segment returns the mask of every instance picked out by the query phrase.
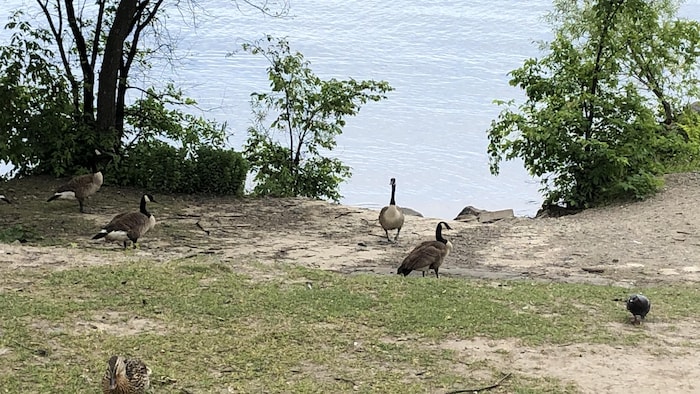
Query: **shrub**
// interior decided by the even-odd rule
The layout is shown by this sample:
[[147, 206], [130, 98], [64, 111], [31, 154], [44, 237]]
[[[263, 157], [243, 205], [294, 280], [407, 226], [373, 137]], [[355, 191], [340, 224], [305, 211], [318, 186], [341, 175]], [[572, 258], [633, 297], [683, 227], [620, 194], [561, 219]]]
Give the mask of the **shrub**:
[[105, 174], [106, 182], [124, 186], [129, 186], [160, 193], [207, 193], [242, 196], [248, 169], [248, 164], [239, 152], [208, 147], [200, 147], [194, 155], [188, 155], [185, 149], [174, 147], [164, 142], [156, 140], [135, 145], [122, 158], [108, 168]]
[[197, 182], [194, 186], [195, 191], [221, 195], [228, 195], [243, 196], [245, 183], [249, 167], [248, 163], [240, 153], [232, 150], [224, 150], [207, 147], [200, 147], [196, 153], [196, 161], [194, 165], [194, 172], [193, 181]]

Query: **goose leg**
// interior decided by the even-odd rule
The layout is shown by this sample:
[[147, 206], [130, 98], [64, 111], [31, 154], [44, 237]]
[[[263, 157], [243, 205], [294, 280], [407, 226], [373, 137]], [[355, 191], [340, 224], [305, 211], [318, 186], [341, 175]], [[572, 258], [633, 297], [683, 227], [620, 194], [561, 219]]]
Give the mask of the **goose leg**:
[[84, 211], [84, 203], [82, 198], [78, 198], [77, 200], [78, 200], [80, 208], [80, 212], [82, 213], [86, 213]]
[[392, 243], [392, 241], [389, 236], [388, 234], [388, 230], [385, 230], [386, 237], [388, 242], [391, 243]]
[[436, 278], [439, 278], [438, 269], [439, 268], [435, 268], [434, 270], [435, 272]]
[[395, 242], [399, 241], [398, 240], [399, 234], [401, 230], [401, 228], [398, 228], [397, 233], [394, 239]]

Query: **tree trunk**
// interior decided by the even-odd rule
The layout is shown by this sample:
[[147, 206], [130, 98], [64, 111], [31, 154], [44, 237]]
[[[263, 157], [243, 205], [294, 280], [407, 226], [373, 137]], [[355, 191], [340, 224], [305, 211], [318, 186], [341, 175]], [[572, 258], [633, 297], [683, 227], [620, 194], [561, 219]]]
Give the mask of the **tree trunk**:
[[117, 87], [123, 51], [124, 42], [130, 34], [135, 24], [133, 22], [138, 10], [138, 0], [121, 0], [117, 9], [113, 24], [108, 35], [104, 51], [101, 69], [99, 75], [99, 84], [97, 100], [97, 132], [116, 148], [120, 142], [116, 137]]

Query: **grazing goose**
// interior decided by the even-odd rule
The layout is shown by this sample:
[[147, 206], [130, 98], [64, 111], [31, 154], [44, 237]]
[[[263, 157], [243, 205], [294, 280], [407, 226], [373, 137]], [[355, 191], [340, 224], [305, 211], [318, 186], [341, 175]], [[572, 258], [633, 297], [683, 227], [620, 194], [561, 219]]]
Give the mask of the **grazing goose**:
[[650, 310], [651, 304], [648, 298], [641, 294], [634, 294], [627, 299], [626, 303], [626, 307], [628, 311], [632, 313], [633, 317], [632, 324], [641, 324], [642, 319], [643, 320]]
[[100, 151], [96, 149], [95, 152], [96, 157], [91, 160], [92, 173], [84, 175], [76, 176], [71, 179], [66, 183], [58, 187], [55, 192], [47, 201], [48, 202], [58, 199], [77, 199], [79, 203], [81, 213], [84, 213], [84, 201], [85, 199], [99, 190], [103, 183], [103, 173], [97, 169], [97, 156], [101, 155]]
[[4, 201], [9, 204], [10, 203], [12, 202], [5, 196], [4, 195], [0, 195], [0, 200]]
[[442, 224], [446, 229], [451, 230], [451, 227], [445, 222], [439, 222], [436, 228], [436, 241], [426, 241], [415, 247], [403, 261], [396, 273], [406, 276], [413, 270], [423, 271], [423, 277], [426, 271], [433, 269], [437, 278], [439, 278], [438, 270], [446, 257], [454, 247], [451, 242], [442, 237]]
[[91, 239], [97, 239], [104, 238], [108, 241], [116, 241], [123, 242], [124, 249], [128, 248], [126, 243], [130, 240], [136, 249], [136, 241], [156, 225], [156, 220], [154, 216], [146, 210], [146, 202], [156, 202], [152, 195], [148, 194], [144, 194], [140, 201], [140, 210], [136, 212], [121, 213], [117, 215], [97, 234]]
[[150, 377], [151, 371], [140, 359], [129, 359], [118, 356], [113, 356], [109, 359], [106, 372], [102, 380], [102, 390], [104, 394], [143, 394], [150, 386]]
[[379, 215], [379, 222], [384, 230], [388, 241], [392, 242], [388, 234], [388, 230], [398, 229], [394, 241], [398, 241], [399, 234], [404, 223], [404, 213], [396, 206], [395, 199], [396, 182], [395, 178], [391, 178], [390, 183], [392, 191], [391, 192], [391, 197], [389, 205], [382, 208]]

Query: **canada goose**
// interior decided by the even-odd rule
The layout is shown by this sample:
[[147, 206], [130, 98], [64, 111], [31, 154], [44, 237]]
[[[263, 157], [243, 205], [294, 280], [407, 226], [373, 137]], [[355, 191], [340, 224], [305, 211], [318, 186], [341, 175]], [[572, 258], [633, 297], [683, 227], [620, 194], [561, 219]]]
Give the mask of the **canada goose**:
[[641, 294], [634, 294], [627, 299], [626, 303], [626, 307], [629, 312], [633, 314], [633, 324], [641, 324], [641, 322], [650, 311], [651, 304], [648, 298]]
[[5, 196], [4, 195], [0, 195], [0, 200], [4, 201], [9, 204], [10, 203], [12, 202]]
[[392, 242], [388, 234], [388, 230], [398, 229], [394, 241], [398, 241], [399, 234], [404, 223], [404, 213], [396, 206], [395, 197], [396, 183], [395, 178], [391, 178], [390, 183], [392, 191], [391, 192], [391, 197], [389, 205], [382, 208], [379, 215], [379, 222], [384, 230], [388, 241]]
[[79, 203], [81, 213], [84, 213], [84, 200], [99, 190], [103, 183], [103, 173], [97, 169], [97, 156], [101, 155], [100, 151], [95, 148], [95, 153], [96, 157], [90, 160], [92, 169], [92, 173], [73, 177], [66, 183], [58, 187], [55, 192], [47, 201], [48, 202], [58, 199], [77, 199]]
[[102, 380], [102, 388], [103, 394], [143, 394], [150, 386], [150, 378], [151, 370], [146, 366], [144, 362], [138, 359], [130, 359], [115, 355], [109, 359], [107, 369]]
[[446, 257], [454, 247], [451, 242], [442, 237], [442, 224], [446, 229], [451, 230], [451, 227], [445, 222], [439, 222], [436, 228], [436, 241], [426, 241], [415, 247], [403, 261], [396, 273], [406, 276], [413, 270], [423, 271], [423, 277], [426, 271], [433, 269], [437, 278], [439, 278], [438, 270]]
[[117, 215], [97, 234], [91, 239], [97, 239], [104, 238], [108, 241], [116, 241], [123, 242], [124, 249], [128, 248], [126, 243], [130, 240], [136, 249], [136, 241], [156, 225], [156, 220], [154, 216], [146, 210], [146, 202], [156, 202], [152, 195], [148, 194], [144, 194], [140, 201], [140, 210], [136, 212], [121, 213]]

